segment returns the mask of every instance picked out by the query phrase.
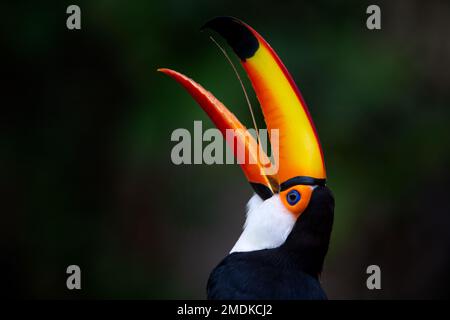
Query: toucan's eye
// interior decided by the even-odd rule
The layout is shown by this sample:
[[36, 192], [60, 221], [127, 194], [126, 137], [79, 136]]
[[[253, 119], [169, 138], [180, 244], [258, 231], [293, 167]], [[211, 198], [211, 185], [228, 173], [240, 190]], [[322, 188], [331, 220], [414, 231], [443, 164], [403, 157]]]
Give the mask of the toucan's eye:
[[289, 192], [286, 197], [287, 198], [287, 202], [292, 206], [296, 204], [300, 201], [301, 197], [300, 193], [296, 190], [294, 189]]

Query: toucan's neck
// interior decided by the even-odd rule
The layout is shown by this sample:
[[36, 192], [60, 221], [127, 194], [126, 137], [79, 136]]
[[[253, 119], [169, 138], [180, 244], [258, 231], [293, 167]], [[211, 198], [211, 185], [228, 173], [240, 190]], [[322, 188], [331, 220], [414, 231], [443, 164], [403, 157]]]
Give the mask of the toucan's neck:
[[246, 252], [276, 248], [283, 244], [291, 231], [295, 223], [295, 218], [287, 212], [278, 195], [275, 195], [265, 201], [255, 194], [250, 200], [248, 204], [248, 210], [243, 232], [230, 253], [235, 252]]
[[319, 276], [322, 271], [325, 257], [328, 249], [328, 243], [325, 245], [312, 243], [307, 241], [304, 236], [300, 234], [295, 235], [291, 234], [283, 245], [278, 248], [279, 252], [298, 268], [302, 271], [315, 277]]
[[326, 187], [320, 186], [314, 192], [308, 208], [303, 212], [297, 220], [291, 232], [284, 243], [280, 246], [279, 250], [285, 255], [303, 271], [313, 276], [318, 276], [322, 271], [324, 260], [328, 250], [334, 216], [334, 200], [330, 190]]
[[264, 201], [256, 195], [249, 201], [247, 216], [243, 232], [230, 253], [237, 252], [243, 253], [269, 249], [271, 254], [276, 254], [284, 263], [295, 264], [296, 268], [316, 277], [321, 273], [324, 261], [328, 248], [333, 221], [334, 200], [330, 190], [324, 186], [317, 186], [314, 190], [309, 204], [305, 211], [296, 219], [285, 207], [277, 194]]

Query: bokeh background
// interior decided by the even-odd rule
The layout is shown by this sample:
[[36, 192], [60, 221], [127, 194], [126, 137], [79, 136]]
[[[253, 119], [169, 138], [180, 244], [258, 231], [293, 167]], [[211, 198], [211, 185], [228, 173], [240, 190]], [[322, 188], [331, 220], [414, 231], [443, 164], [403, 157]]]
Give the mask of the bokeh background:
[[[249, 23], [270, 42], [291, 72], [311, 110], [323, 145], [331, 188], [336, 198], [335, 223], [322, 281], [330, 299], [363, 299], [444, 298], [450, 296], [450, 206], [449, 202], [450, 126], [450, 4], [443, 1], [346, 1], [236, 1], [124, 1], [100, 0], [96, 1], [2, 2], [2, 96], [0, 120], [0, 182], [1, 194], [0, 253], [3, 296], [30, 298], [205, 298], [208, 273], [225, 256], [239, 236], [244, 220], [246, 202], [252, 193], [237, 165], [207, 165], [175, 166], [170, 162], [171, 134], [175, 128], [193, 128], [193, 120], [203, 120], [205, 129], [212, 124], [186, 93], [174, 81], [155, 71], [157, 67], [170, 67], [187, 74], [206, 86], [250, 127], [251, 121], [239, 83], [220, 51], [199, 28], [207, 20], [218, 15], [234, 15]], [[66, 290], [66, 266], [77, 263], [82, 269], [82, 291]], [[382, 30], [372, 32], [365, 27], [367, 5], [378, 4], [382, 11]], [[66, 27], [66, 7], [72, 3], [81, 6], [82, 30], [69, 32]], [[382, 290], [369, 291], [366, 287], [366, 268], [373, 263], [382, 267]]]

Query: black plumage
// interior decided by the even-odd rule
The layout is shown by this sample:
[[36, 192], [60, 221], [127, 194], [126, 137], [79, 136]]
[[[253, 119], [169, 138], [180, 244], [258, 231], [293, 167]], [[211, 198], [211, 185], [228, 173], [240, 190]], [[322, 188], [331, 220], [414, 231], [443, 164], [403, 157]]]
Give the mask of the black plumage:
[[208, 299], [326, 299], [327, 297], [320, 284], [319, 278], [321, 273], [325, 256], [328, 250], [334, 215], [334, 199], [330, 190], [324, 186], [318, 186], [314, 191], [308, 206], [298, 219], [284, 244], [277, 248], [246, 252], [236, 252], [229, 255], [213, 270], [208, 281], [207, 288]]

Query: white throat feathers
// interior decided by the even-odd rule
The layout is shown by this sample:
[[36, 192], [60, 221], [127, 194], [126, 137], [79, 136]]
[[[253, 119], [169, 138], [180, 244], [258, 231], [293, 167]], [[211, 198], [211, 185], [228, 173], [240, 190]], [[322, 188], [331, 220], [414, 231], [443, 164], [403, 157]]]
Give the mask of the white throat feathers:
[[273, 195], [272, 197], [264, 201], [255, 193], [249, 201], [247, 205], [247, 210], [246, 219], [242, 234], [230, 252], [245, 252], [275, 248], [283, 244], [290, 233], [296, 221], [295, 217], [285, 208], [278, 194]]

